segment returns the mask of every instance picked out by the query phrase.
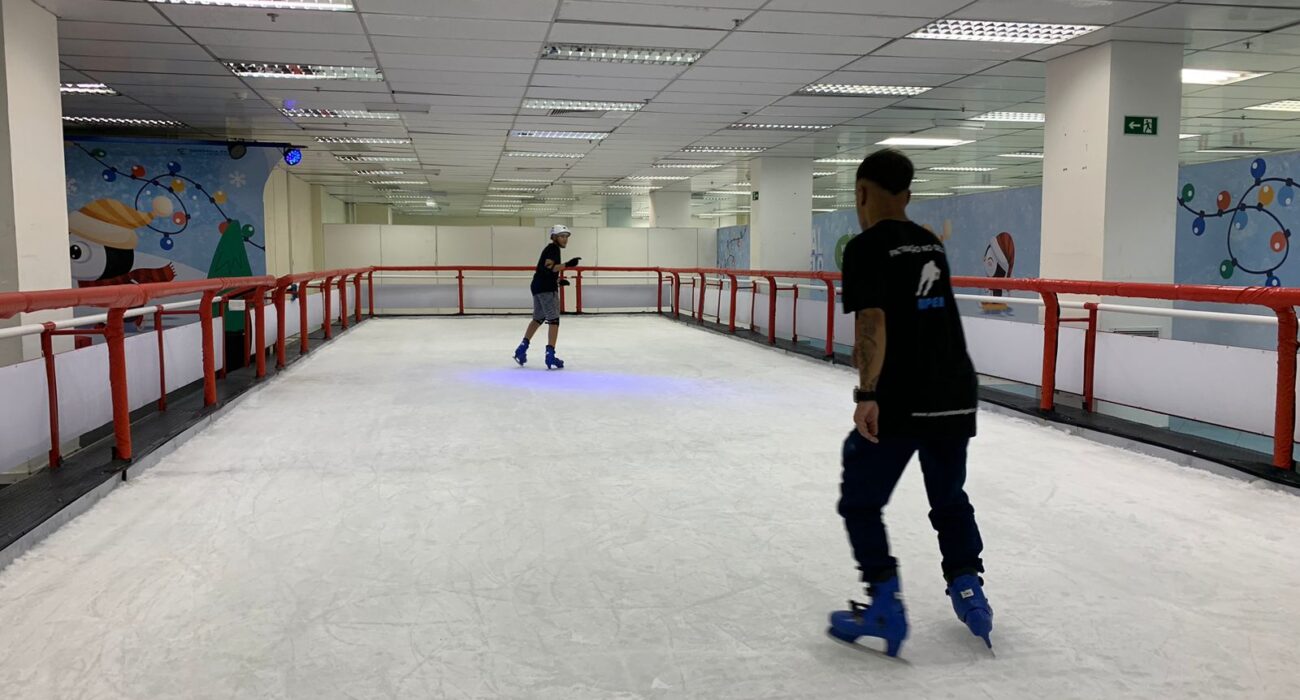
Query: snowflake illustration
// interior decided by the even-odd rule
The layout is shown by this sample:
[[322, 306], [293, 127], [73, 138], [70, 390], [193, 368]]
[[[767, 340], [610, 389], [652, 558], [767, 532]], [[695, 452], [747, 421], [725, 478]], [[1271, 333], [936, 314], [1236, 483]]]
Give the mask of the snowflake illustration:
[[73, 195], [78, 194], [79, 188], [79, 184], [77, 180], [73, 178], [69, 178], [67, 181], [67, 188], [68, 194]]
[[241, 172], [234, 172], [229, 175], [229, 181], [232, 186], [238, 188], [244, 187], [246, 183], [246, 176]]

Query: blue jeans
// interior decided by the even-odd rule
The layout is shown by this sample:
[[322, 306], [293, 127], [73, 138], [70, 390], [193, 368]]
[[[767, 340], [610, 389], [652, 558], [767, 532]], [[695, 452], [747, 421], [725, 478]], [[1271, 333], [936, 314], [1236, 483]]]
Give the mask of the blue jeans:
[[968, 438], [940, 439], [883, 438], [880, 443], [871, 443], [854, 430], [845, 441], [842, 454], [843, 476], [838, 512], [843, 519], [864, 583], [884, 581], [896, 574], [897, 561], [890, 554], [887, 536], [881, 514], [905, 468], [915, 453], [919, 452], [930, 508], [929, 520], [938, 535], [944, 575], [948, 581], [963, 574], [984, 571], [980, 557], [983, 547], [973, 509], [964, 490]]

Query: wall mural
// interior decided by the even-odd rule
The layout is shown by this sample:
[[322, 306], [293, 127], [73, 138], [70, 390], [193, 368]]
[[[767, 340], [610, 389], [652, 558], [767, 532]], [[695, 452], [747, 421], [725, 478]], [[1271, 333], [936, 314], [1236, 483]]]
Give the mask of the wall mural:
[[[250, 148], [242, 159], [233, 159], [225, 146], [216, 146], [118, 141], [70, 141], [65, 144], [69, 222], [69, 253], [73, 282], [80, 287], [265, 274], [263, 189], [278, 155], [273, 149]], [[242, 314], [227, 319], [231, 331], [242, 328]]]

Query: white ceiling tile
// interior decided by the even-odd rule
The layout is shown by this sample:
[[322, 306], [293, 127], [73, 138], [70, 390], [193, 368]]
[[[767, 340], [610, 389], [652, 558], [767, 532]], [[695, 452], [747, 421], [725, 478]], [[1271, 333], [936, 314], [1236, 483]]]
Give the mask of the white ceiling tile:
[[697, 80], [704, 80], [725, 81], [729, 80], [742, 81], [754, 81], [769, 80], [785, 83], [796, 83], [801, 82], [805, 84], [815, 81], [824, 75], [824, 71], [812, 70], [766, 69], [750, 68], [704, 68], [691, 68], [684, 76]]
[[149, 5], [133, 0], [39, 0], [39, 4], [61, 19], [98, 22], [147, 24], [159, 25], [166, 24], [167, 20]]
[[476, 73], [508, 73], [528, 75], [532, 70], [535, 59], [488, 58], [409, 54], [385, 54], [380, 58], [385, 71], [400, 69], [412, 70], [465, 72]]
[[359, 8], [365, 21], [369, 22], [369, 16], [375, 14], [394, 14], [398, 15], [452, 18], [483, 19], [508, 18], [512, 19], [547, 22], [553, 17], [555, 6], [554, 2], [539, 2], [535, 0], [494, 0], [487, 2], [480, 0], [438, 0], [434, 2], [427, 0], [366, 0]]
[[[437, 42], [436, 55], [451, 56], [467, 56], [513, 58], [536, 58], [541, 51], [538, 42], [524, 41], [494, 41], [442, 39]], [[403, 37], [372, 35], [375, 50], [381, 54], [388, 53], [401, 53], [424, 54], [431, 53], [429, 40], [419, 37]]]
[[734, 28], [735, 20], [744, 18], [748, 13], [739, 13], [732, 9], [703, 7], [691, 4], [685, 0], [670, 6], [652, 4], [595, 2], [587, 0], [566, 0], [560, 4], [559, 20], [601, 23], [613, 25], [624, 24], [664, 27], [730, 30]]
[[821, 36], [878, 37], [901, 37], [926, 25], [931, 20], [914, 17], [890, 17], [863, 15], [804, 12], [782, 12], [765, 10], [757, 13], [741, 26], [741, 32], [763, 32], [809, 34]]
[[1300, 9], [1190, 4], [1172, 4], [1124, 22], [1124, 26], [1184, 29], [1229, 30], [1264, 32], [1300, 23]]
[[1076, 0], [977, 0], [951, 15], [957, 18], [1009, 21], [1106, 25], [1126, 20], [1160, 7], [1150, 2], [1135, 2], [1119, 0], [1106, 0], [1102, 2], [1080, 2]]
[[265, 60], [279, 62], [297, 62], [293, 53], [300, 49], [326, 50], [344, 52], [370, 52], [370, 46], [364, 34], [322, 34], [306, 32], [257, 31], [241, 31], [235, 32], [218, 28], [192, 28], [187, 31], [199, 44], [253, 48], [260, 49], [262, 55], [268, 56]]
[[145, 43], [170, 43], [193, 44], [192, 40], [176, 27], [144, 24], [121, 24], [115, 23], [60, 20], [56, 25], [60, 39], [81, 39], [115, 41], [125, 41]]
[[806, 12], [827, 12], [903, 16], [940, 18], [969, 4], [971, 0], [909, 0], [905, 2], [864, 2], [860, 0], [773, 0], [764, 7], [771, 10]]
[[1300, 68], [1300, 57], [1284, 54], [1271, 54], [1266, 52], [1214, 51], [1202, 51], [1187, 56], [1184, 60], [1184, 67], [1260, 71], [1284, 71]]
[[358, 14], [350, 12], [325, 12], [302, 10], [277, 10], [271, 13], [264, 9], [250, 8], [162, 4], [154, 6], [169, 19], [180, 27], [204, 28], [218, 28], [289, 33], [300, 32], [338, 34], [361, 33], [362, 29]]
[[945, 58], [991, 60], [1010, 60], [1017, 59], [1041, 49], [1039, 45], [975, 42], [926, 40], [916, 39], [902, 39], [892, 42], [875, 53], [876, 55], [921, 58]]
[[366, 26], [371, 35], [380, 36], [414, 37], [463, 40], [542, 42], [549, 27], [548, 23], [504, 20], [447, 19], [443, 18], [397, 15], [367, 15]]
[[189, 79], [176, 76], [195, 76], [199, 75], [232, 76], [227, 68], [215, 60], [203, 61], [179, 61], [163, 59], [124, 57], [97, 57], [67, 56], [62, 59], [68, 65], [79, 70], [99, 72], [134, 72], [160, 74], [172, 81]]
[[657, 46], [679, 48], [712, 48], [727, 32], [711, 30], [668, 28], [563, 22], [553, 24], [548, 38], [551, 42], [637, 46]]
[[198, 44], [162, 43], [151, 43], [124, 41], [109, 41], [74, 39], [59, 39], [59, 52], [61, 56], [103, 56], [205, 61], [210, 59], [209, 54]]
[[547, 60], [538, 60], [535, 73], [542, 74], [575, 75], [585, 75], [607, 77], [651, 78], [672, 79], [682, 74], [685, 68], [681, 66], [666, 66], [635, 64]]
[[886, 38], [876, 37], [823, 36], [801, 34], [790, 34], [775, 32], [750, 32], [733, 32], [717, 46], [717, 50], [792, 53], [818, 53], [848, 55], [858, 57], [871, 53], [888, 42]]
[[770, 53], [747, 51], [730, 51], [714, 50], [707, 53], [693, 65], [697, 67], [791, 68], [796, 69], [814, 69], [824, 71], [835, 70], [845, 65], [847, 59], [844, 55], [828, 54], [779, 53]]
[[805, 86], [804, 82], [792, 83], [771, 83], [765, 82], [721, 81], [693, 80], [683, 79], [672, 83], [672, 89], [676, 91], [687, 92], [720, 93], [730, 93], [783, 96], [793, 94]]

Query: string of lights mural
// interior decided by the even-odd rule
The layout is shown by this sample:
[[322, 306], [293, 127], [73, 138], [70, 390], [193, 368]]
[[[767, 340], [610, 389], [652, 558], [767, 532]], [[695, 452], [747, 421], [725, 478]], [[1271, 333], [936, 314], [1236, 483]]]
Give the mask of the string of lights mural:
[[[1192, 233], [1198, 237], [1206, 234], [1211, 220], [1226, 220], [1225, 242], [1227, 257], [1220, 265], [1219, 272], [1223, 280], [1231, 279], [1237, 271], [1249, 274], [1265, 276], [1265, 284], [1270, 287], [1282, 286], [1277, 272], [1289, 258], [1291, 231], [1271, 208], [1275, 204], [1285, 208], [1294, 205], [1296, 184], [1292, 178], [1266, 177], [1268, 165], [1264, 159], [1255, 159], [1249, 166], [1254, 182], [1234, 200], [1232, 194], [1226, 190], [1219, 192], [1216, 198], [1216, 211], [1212, 212], [1192, 206], [1197, 194], [1195, 186], [1189, 182], [1183, 185], [1177, 205], [1196, 216], [1192, 223]], [[1242, 262], [1247, 250], [1235, 246], [1234, 239], [1241, 243], [1249, 243], [1254, 237], [1247, 230], [1251, 223], [1260, 219], [1261, 214], [1267, 228], [1273, 229], [1268, 238], [1268, 248], [1271, 253], [1261, 262]], [[1253, 204], [1249, 202], [1253, 194], [1255, 200]]]

